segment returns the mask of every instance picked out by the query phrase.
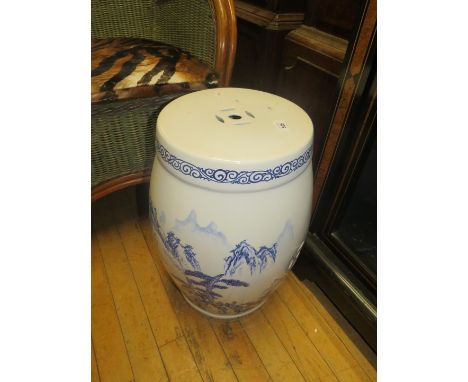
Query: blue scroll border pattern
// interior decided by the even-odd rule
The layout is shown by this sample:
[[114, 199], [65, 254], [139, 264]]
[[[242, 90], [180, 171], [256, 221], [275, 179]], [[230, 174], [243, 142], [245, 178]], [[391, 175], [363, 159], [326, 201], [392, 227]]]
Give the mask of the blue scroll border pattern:
[[183, 160], [168, 152], [166, 148], [156, 140], [156, 150], [159, 154], [162, 160], [164, 161], [177, 171], [181, 172], [184, 175], [203, 180], [219, 183], [239, 184], [244, 185], [271, 181], [288, 175], [297, 170], [307, 163], [311, 156], [312, 152], [312, 145], [303, 153], [298, 157], [292, 160], [277, 166], [272, 169], [248, 171], [240, 171], [221, 169], [202, 168]]

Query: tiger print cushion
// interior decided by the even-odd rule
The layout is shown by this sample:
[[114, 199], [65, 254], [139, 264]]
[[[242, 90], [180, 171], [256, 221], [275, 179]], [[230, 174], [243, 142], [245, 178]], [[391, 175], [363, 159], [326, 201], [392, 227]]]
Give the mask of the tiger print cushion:
[[218, 79], [215, 73], [205, 64], [189, 53], [172, 46], [158, 42], [148, 40], [131, 38], [92, 39], [92, 83], [91, 90], [93, 103], [121, 99], [127, 99], [172, 94], [178, 92], [186, 92], [214, 87], [218, 86]]

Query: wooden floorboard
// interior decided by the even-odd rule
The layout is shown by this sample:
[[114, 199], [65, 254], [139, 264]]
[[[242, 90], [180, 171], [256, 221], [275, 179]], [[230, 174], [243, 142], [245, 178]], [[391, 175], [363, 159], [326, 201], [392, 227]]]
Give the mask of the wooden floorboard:
[[161, 353], [167, 372], [171, 381], [192, 381], [194, 382], [203, 381], [190, 349], [184, 336], [179, 336], [174, 341], [167, 343], [160, 348]]
[[[148, 315], [149, 320], [159, 348], [170, 342], [174, 342], [177, 338], [183, 335], [179, 322], [168, 296], [165, 290], [160, 276], [145, 240], [145, 238], [139, 226], [137, 218], [134, 213], [136, 206], [132, 205], [130, 199], [121, 197], [114, 199], [112, 204], [116, 225], [126, 251], [130, 266], [133, 272], [139, 292]], [[117, 196], [124, 196], [124, 194], [117, 194]]]
[[292, 285], [293, 282], [291, 278], [287, 278], [278, 292], [280, 298], [289, 310], [311, 341], [315, 346], [325, 361], [337, 376], [339, 372], [356, 367], [358, 364], [356, 360], [345, 346], [314, 307], [309, 304], [301, 295], [296, 292]]
[[260, 357], [273, 381], [282, 381], [291, 380], [300, 382], [305, 380], [292, 359], [261, 310], [260, 310], [240, 319], [241, 324]]
[[97, 364], [95, 356], [94, 348], [95, 347], [91, 346], [91, 381], [94, 382], [100, 382], [99, 372], [97, 368]]
[[108, 282], [96, 237], [94, 234], [92, 238], [91, 265], [92, 266], [91, 279], [92, 287], [91, 326], [93, 341], [93, 346], [96, 357], [100, 378], [103, 382], [110, 381], [122, 381], [127, 382], [133, 380], [133, 373], [129, 359], [118, 316]]
[[226, 321], [216, 320], [210, 320], [219, 341], [225, 352], [239, 381], [269, 381], [271, 379], [266, 369], [255, 348], [252, 344], [249, 338], [245, 333], [239, 321], [237, 320]]
[[360, 342], [352, 328], [346, 325], [320, 292], [304, 285], [291, 273], [261, 309], [241, 319], [225, 321], [208, 318], [190, 307], [171, 281], [160, 260], [156, 241], [147, 216], [138, 216], [134, 189], [130, 188], [113, 194], [93, 204], [92, 213], [93, 223], [91, 260], [92, 270], [92, 310], [91, 381], [98, 381], [255, 381], [332, 381], [337, 382], [376, 381], [375, 356]]
[[117, 312], [128, 352], [129, 358], [136, 381], [163, 381], [168, 379], [144, 306], [133, 276], [121, 238], [114, 224], [110, 209], [110, 205], [103, 200], [99, 207], [96, 220], [96, 231], [110, 286], [114, 299]]
[[299, 324], [275, 291], [267, 303], [262, 308], [263, 313], [278, 336], [303, 376], [309, 381], [318, 381], [326, 377], [333, 378], [334, 374], [314, 345], [307, 336], [303, 329]]
[[364, 341], [344, 318], [340, 314], [330, 301], [325, 296], [315, 284], [311, 283], [307, 287], [296, 278], [292, 278], [292, 282], [296, 287], [296, 291], [302, 295], [306, 301], [309, 301], [338, 337], [350, 352], [367, 375], [371, 381], [375, 382], [377, 378], [376, 366], [377, 362], [376, 356]]

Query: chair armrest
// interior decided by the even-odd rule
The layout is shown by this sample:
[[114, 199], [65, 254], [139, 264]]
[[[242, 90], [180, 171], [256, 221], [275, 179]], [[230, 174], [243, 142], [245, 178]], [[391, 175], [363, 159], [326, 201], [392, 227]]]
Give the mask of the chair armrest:
[[215, 64], [215, 69], [220, 76], [220, 86], [229, 86], [233, 69], [237, 44], [237, 22], [235, 12], [234, 0], [212, 0], [214, 5], [217, 29], [217, 50]]

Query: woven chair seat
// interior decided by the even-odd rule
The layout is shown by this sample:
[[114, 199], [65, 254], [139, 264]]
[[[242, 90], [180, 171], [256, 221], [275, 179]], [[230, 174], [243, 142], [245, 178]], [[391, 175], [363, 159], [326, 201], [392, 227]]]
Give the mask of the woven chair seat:
[[166, 96], [171, 94], [189, 92], [218, 86], [218, 79], [216, 74], [209, 66], [190, 54], [174, 46], [150, 40], [133, 38], [105, 38], [105, 39], [92, 39], [92, 74], [91, 99], [94, 104], [108, 101], [138, 99], [157, 96]]

